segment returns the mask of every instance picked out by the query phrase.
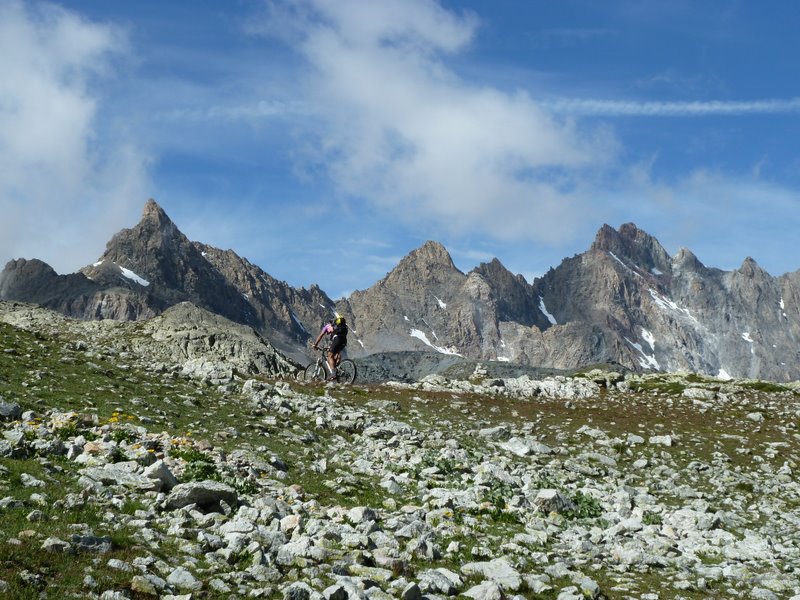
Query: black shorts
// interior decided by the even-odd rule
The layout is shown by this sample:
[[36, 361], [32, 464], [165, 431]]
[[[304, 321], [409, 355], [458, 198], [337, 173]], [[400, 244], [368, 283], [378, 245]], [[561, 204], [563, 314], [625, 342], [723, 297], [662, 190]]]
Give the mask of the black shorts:
[[346, 339], [339, 336], [332, 336], [331, 343], [329, 348], [329, 352], [336, 354], [340, 353], [346, 345]]

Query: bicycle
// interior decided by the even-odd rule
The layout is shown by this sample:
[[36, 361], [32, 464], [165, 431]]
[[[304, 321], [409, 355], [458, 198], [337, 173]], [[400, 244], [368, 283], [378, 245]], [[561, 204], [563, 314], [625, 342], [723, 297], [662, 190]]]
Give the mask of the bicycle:
[[[315, 361], [308, 365], [303, 372], [304, 374], [304, 381], [308, 382], [313, 381], [327, 381], [330, 375], [329, 366], [327, 360], [328, 346], [319, 348], [320, 354]], [[336, 367], [334, 373], [335, 382], [352, 384], [356, 377], [357, 371], [355, 363], [349, 359], [342, 359]]]

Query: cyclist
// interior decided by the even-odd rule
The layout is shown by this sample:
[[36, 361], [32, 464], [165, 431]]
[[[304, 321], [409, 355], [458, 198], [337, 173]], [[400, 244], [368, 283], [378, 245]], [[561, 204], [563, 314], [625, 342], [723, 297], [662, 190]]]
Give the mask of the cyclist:
[[336, 368], [341, 360], [341, 352], [345, 348], [347, 341], [347, 334], [348, 330], [346, 320], [343, 316], [337, 316], [334, 320], [325, 324], [312, 346], [316, 350], [321, 339], [326, 335], [330, 335], [330, 344], [327, 358], [330, 374], [328, 381], [335, 380], [335, 376]]

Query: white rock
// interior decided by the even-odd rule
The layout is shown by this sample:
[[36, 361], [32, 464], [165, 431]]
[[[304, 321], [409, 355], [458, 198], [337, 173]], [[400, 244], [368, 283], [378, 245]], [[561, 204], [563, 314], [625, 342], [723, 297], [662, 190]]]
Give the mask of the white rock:
[[502, 590], [495, 581], [485, 581], [472, 587], [462, 594], [475, 600], [503, 600], [505, 597]]
[[554, 512], [559, 513], [570, 511], [574, 511], [576, 507], [572, 501], [557, 490], [553, 489], [541, 489], [537, 494], [533, 501], [534, 507], [541, 512], [548, 513]]
[[500, 558], [485, 562], [477, 562], [462, 564], [461, 571], [465, 576], [479, 575], [500, 585], [505, 591], [518, 591], [522, 583], [522, 578], [519, 572], [505, 559]]
[[668, 435], [661, 436], [650, 436], [647, 442], [651, 445], [658, 445], [670, 447], [673, 445], [673, 440], [672, 436]]
[[167, 583], [184, 592], [191, 591], [198, 591], [202, 589], [202, 582], [196, 579], [192, 574], [192, 573], [183, 567], [178, 567], [172, 571], [167, 578]]
[[552, 454], [553, 450], [548, 446], [534, 439], [528, 438], [513, 437], [500, 445], [501, 448], [518, 456], [527, 456], [535, 454], [540, 454], [545, 455]]

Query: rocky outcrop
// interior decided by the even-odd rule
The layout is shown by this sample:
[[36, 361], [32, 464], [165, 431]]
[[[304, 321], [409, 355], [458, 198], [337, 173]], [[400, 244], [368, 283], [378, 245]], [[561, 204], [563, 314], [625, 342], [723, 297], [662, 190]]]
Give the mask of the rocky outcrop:
[[627, 223], [616, 232], [607, 226], [602, 228], [589, 251], [564, 262], [534, 283], [558, 322], [582, 322], [596, 326], [601, 330], [604, 344], [615, 361], [644, 370], [689, 371], [725, 376], [756, 377], [785, 381], [800, 378], [800, 371], [790, 366], [800, 358], [795, 340], [800, 333], [800, 321], [794, 320], [785, 311], [786, 297], [795, 295], [797, 275], [773, 278], [751, 259], [747, 259], [739, 270], [726, 272], [704, 266], [690, 251], [684, 249], [671, 258], [654, 238]]
[[385, 277], [369, 289], [356, 292], [336, 306], [339, 311], [351, 317], [351, 321], [359, 336], [359, 347], [349, 350], [357, 355], [400, 350], [436, 351], [444, 355], [454, 355], [480, 359], [504, 360], [507, 354], [502, 329], [509, 324], [523, 336], [532, 331], [531, 326], [547, 322], [538, 307], [531, 286], [520, 276], [513, 276], [497, 259], [466, 274], [458, 270], [444, 247], [436, 242], [429, 241], [406, 257]]
[[192, 378], [217, 384], [233, 381], [235, 377], [261, 375], [274, 377], [295, 375], [299, 365], [287, 359], [254, 329], [230, 321], [221, 316], [188, 303], [181, 303], [170, 308], [160, 315], [147, 320], [132, 322], [107, 320], [91, 322], [69, 319], [32, 305], [0, 301], [0, 321], [16, 327], [33, 331], [61, 332], [68, 331], [80, 340], [79, 345], [103, 346], [106, 352], [136, 360], [147, 370], [157, 372], [173, 371]]
[[[447, 305], [460, 299], [456, 296], [466, 282], [466, 276], [456, 268], [444, 247], [435, 242], [430, 241], [408, 255], [387, 275], [367, 290], [354, 292], [347, 300], [339, 303], [337, 309], [350, 318], [351, 328], [358, 338], [358, 347], [351, 343], [350, 352], [370, 353], [387, 349], [399, 350], [422, 349], [427, 345], [447, 352], [446, 344], [439, 344], [438, 331], [445, 332], [452, 341], [456, 337], [463, 341], [477, 339], [476, 330], [469, 317], [463, 318], [461, 306]], [[461, 317], [456, 329], [451, 322], [454, 312]]]
[[20, 259], [10, 261], [0, 275], [0, 298], [15, 299], [38, 304], [66, 315], [90, 319], [109, 319], [132, 320], [152, 317], [167, 305], [154, 300], [136, 284], [122, 276], [118, 268], [113, 275], [107, 276], [105, 286], [79, 273], [59, 276], [49, 265], [36, 259], [30, 260]]

